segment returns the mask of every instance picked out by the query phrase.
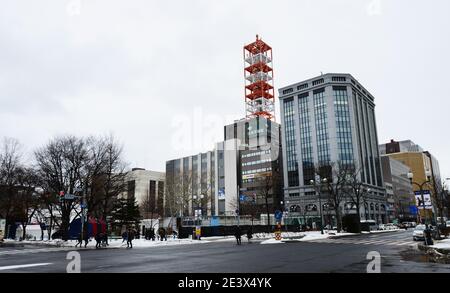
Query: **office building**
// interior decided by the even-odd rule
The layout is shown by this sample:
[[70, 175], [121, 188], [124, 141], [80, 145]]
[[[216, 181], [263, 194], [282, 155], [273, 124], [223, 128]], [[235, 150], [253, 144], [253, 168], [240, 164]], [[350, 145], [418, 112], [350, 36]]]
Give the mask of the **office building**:
[[[303, 222], [300, 216], [302, 212], [306, 210], [309, 221], [320, 222], [319, 214], [320, 208], [317, 193], [309, 181], [315, 180], [315, 167], [333, 164], [354, 164], [359, 171], [359, 177], [369, 191], [367, 209], [362, 210], [361, 217], [373, 219], [379, 222], [386, 221], [385, 189], [381, 169], [381, 164], [378, 143], [377, 126], [375, 116], [375, 104], [373, 95], [367, 90], [350, 74], [334, 74], [330, 73], [296, 83], [279, 89], [281, 112], [284, 177], [284, 196], [291, 216], [299, 215], [299, 220]], [[332, 214], [328, 221], [335, 221]], [[348, 212], [342, 207], [343, 214]], [[323, 205], [323, 210], [327, 210], [327, 206]]]

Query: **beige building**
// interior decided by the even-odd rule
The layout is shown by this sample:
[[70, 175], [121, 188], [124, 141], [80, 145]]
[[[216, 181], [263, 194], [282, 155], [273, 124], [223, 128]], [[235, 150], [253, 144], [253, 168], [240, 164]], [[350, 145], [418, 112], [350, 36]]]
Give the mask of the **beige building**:
[[142, 210], [142, 216], [147, 219], [152, 213], [154, 218], [158, 215], [162, 215], [162, 211], [164, 195], [165, 173], [147, 170], [140, 168], [135, 168], [126, 174], [127, 190], [124, 196], [129, 197], [134, 196]]

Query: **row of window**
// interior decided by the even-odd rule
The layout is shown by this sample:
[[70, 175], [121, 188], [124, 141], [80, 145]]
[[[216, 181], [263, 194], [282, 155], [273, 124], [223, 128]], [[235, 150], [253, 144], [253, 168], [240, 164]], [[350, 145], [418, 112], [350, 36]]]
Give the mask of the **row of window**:
[[242, 166], [249, 166], [261, 164], [271, 162], [272, 160], [271, 158], [267, 158], [265, 159], [260, 159], [262, 160], [248, 162], [242, 163]]
[[243, 171], [242, 174], [243, 175], [255, 174], [257, 173], [270, 172], [272, 171], [272, 167], [266, 167], [268, 168], [263, 168], [248, 170]]
[[266, 154], [270, 154], [271, 152], [270, 148], [269, 150], [265, 150], [256, 152], [253, 152], [248, 154], [242, 155], [242, 158], [248, 158], [252, 157], [259, 156]]

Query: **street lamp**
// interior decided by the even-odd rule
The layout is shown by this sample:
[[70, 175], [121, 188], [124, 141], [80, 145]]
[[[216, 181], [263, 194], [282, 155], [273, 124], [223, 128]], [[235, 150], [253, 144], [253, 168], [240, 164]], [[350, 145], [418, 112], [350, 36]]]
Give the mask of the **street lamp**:
[[[321, 198], [321, 187], [322, 183], [326, 184], [328, 180], [325, 178], [321, 179], [320, 176], [316, 176], [316, 180], [310, 180], [311, 185], [313, 185], [317, 193], [318, 191], [319, 205], [319, 210], [320, 222], [321, 232], [322, 236], [324, 234], [323, 225], [322, 205]], [[319, 185], [317, 188], [317, 183], [319, 183]]]
[[415, 185], [419, 187], [421, 197], [422, 201], [423, 208], [423, 212], [425, 216], [425, 224], [427, 220], [427, 218], [426, 207], [424, 197], [424, 186], [432, 182], [430, 181], [431, 177], [431, 173], [428, 169], [426, 172], [427, 181], [426, 181], [422, 183], [418, 183], [413, 181], [414, 174], [411, 172], [408, 173], [408, 178], [409, 178], [412, 185]]

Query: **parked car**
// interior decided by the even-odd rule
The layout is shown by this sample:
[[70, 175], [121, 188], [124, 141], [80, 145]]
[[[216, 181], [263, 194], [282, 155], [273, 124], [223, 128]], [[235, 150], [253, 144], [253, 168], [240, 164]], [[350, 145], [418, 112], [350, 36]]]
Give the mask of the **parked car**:
[[[421, 224], [417, 226], [416, 226], [413, 232], [413, 240], [415, 241], [420, 240], [424, 240], [424, 232], [426, 228], [426, 226], [422, 224]], [[433, 239], [438, 239], [438, 232], [437, 228], [431, 225], [429, 225], [429, 227], [431, 230], [431, 234]]]
[[424, 232], [426, 228], [426, 226], [421, 224], [416, 226], [413, 232], [413, 240], [415, 241], [424, 240], [425, 234], [424, 236]]
[[446, 224], [447, 227], [450, 227], [450, 221], [447, 221]]
[[392, 223], [388, 223], [390, 224], [385, 224], [384, 227], [383, 231], [384, 230], [395, 230], [399, 228], [394, 224]]

